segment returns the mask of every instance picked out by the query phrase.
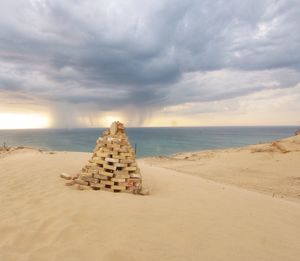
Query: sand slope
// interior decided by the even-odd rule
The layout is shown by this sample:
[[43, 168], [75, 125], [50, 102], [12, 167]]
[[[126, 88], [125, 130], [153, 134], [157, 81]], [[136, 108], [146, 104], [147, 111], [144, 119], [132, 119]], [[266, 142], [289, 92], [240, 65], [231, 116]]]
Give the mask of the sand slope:
[[173, 171], [147, 165], [144, 161], [139, 161], [145, 183], [151, 190], [151, 196], [139, 196], [127, 194], [116, 194], [100, 191], [78, 191], [65, 186], [63, 180], [57, 176], [63, 171], [71, 174], [78, 171], [89, 157], [89, 154], [60, 152], [55, 154], [28, 151], [14, 153], [0, 159], [0, 209], [0, 260], [44, 260], [167, 260], [267, 260], [299, 260], [300, 252], [300, 204], [241, 189]]
[[211, 180], [265, 193], [275, 197], [285, 198], [300, 201], [300, 135], [269, 143], [254, 145], [240, 148], [182, 153], [177, 154], [172, 157], [159, 157], [145, 159], [150, 164], [186, 173]]

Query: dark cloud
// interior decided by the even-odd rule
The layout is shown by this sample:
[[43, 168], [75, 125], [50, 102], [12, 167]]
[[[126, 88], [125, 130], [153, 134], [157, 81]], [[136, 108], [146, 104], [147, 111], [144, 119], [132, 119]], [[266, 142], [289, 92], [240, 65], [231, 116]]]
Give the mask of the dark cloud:
[[[106, 110], [125, 107], [152, 108], [192, 101], [221, 100], [245, 95], [268, 88], [281, 88], [292, 87], [299, 83], [300, 57], [300, 3], [296, 0], [285, 1], [267, 0], [220, 0], [216, 1], [206, 0], [199, 1], [195, 0], [179, 1], [170, 0], [150, 1], [111, 1], [39, 0], [23, 1], [11, 0], [1, 2], [0, 21], [0, 90], [34, 96], [43, 100], [82, 104], [94, 103], [99, 110]], [[229, 76], [235, 70], [241, 78], [246, 72], [249, 78], [247, 82], [240, 78], [231, 78], [229, 84], [221, 81], [216, 83], [214, 77], [227, 71]], [[188, 74], [194, 75], [193, 80], [187, 79]], [[292, 81], [288, 74], [293, 74]]]

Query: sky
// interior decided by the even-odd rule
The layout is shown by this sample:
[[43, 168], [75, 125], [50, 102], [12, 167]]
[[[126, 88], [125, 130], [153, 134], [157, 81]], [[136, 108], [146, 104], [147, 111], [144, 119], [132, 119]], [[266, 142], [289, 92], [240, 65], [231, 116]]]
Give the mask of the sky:
[[121, 120], [128, 126], [199, 126], [300, 125], [300, 0], [153, 0], [149, 1], [135, 0], [2, 0], [0, 11], [0, 129], [19, 128], [46, 128], [105, 127], [115, 120]]

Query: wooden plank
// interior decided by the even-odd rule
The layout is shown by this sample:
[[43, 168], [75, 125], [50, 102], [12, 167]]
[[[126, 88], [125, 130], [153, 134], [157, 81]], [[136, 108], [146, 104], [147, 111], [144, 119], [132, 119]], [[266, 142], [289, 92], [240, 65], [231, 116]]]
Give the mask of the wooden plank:
[[122, 186], [114, 185], [110, 188], [113, 190], [118, 190], [125, 191], [126, 190], [126, 186]]
[[102, 180], [101, 179], [100, 184], [106, 185], [110, 185], [110, 186], [114, 185], [114, 182], [106, 180]]
[[68, 181], [64, 184], [67, 186], [73, 186], [75, 183], [75, 181], [73, 180], [69, 181]]
[[112, 137], [107, 137], [107, 141], [109, 142], [111, 142], [115, 139]]
[[93, 183], [99, 183], [99, 179], [85, 176], [82, 176], [81, 179], [88, 182]]
[[94, 176], [90, 173], [84, 173], [86, 174], [82, 174], [81, 177], [86, 177], [91, 178]]
[[126, 186], [128, 185], [127, 182], [115, 182], [114, 185], [123, 186], [127, 187]]
[[90, 186], [82, 185], [78, 185], [77, 188], [79, 190], [91, 190], [92, 188]]
[[132, 153], [125, 152], [121, 152], [120, 155], [123, 156], [128, 157], [133, 156]]
[[102, 157], [103, 158], [108, 157], [112, 154], [108, 152], [98, 152], [96, 153], [98, 157]]
[[89, 162], [85, 165], [88, 167], [97, 166], [96, 163], [92, 162]]
[[98, 172], [98, 170], [96, 169], [88, 169], [87, 172], [89, 175], [97, 174]]
[[130, 178], [132, 179], [127, 179], [127, 187], [138, 187], [142, 184], [141, 183], [140, 179], [134, 179]]
[[132, 173], [133, 174], [129, 174], [131, 178], [141, 178], [141, 175], [140, 174]]
[[112, 178], [111, 181], [116, 182], [125, 182], [126, 180], [127, 179], [117, 178]]
[[113, 144], [109, 143], [107, 143], [106, 146], [108, 148], [113, 149]]
[[98, 174], [99, 173], [100, 175], [109, 176], [107, 177], [112, 177], [115, 175], [113, 173], [107, 172], [103, 170], [99, 170]]
[[113, 158], [105, 158], [105, 161], [108, 162], [115, 163], [119, 163], [119, 159]]
[[119, 155], [115, 153], [113, 154], [113, 158], [121, 160], [125, 160], [127, 158], [124, 156]]
[[116, 167], [113, 165], [103, 164], [103, 168], [105, 169], [112, 170], [116, 170]]
[[74, 180], [76, 184], [88, 186], [88, 182], [85, 181], [80, 179], [75, 179], [77, 180]]
[[129, 172], [124, 170], [125, 169], [121, 170], [118, 170], [114, 171], [115, 176], [116, 175], [121, 174], [125, 175], [129, 175]]
[[94, 188], [103, 188], [106, 186], [104, 184], [98, 183], [96, 184], [91, 184], [91, 187]]
[[95, 174], [94, 177], [95, 178], [103, 180], [108, 180], [108, 176], [97, 174]]
[[129, 171], [134, 171], [138, 168], [136, 167], [127, 167], [125, 168], [124, 169], [124, 170]]
[[93, 166], [89, 167], [89, 170], [98, 170], [99, 167], [96, 165], [97, 166]]
[[127, 164], [121, 163], [117, 163], [113, 165], [116, 166], [114, 167], [121, 168], [122, 167], [123, 168], [127, 167]]
[[98, 159], [100, 160], [96, 160], [95, 163], [98, 165], [102, 165], [106, 162], [104, 160]]
[[129, 167], [130, 166], [131, 167], [137, 167], [137, 163], [136, 162], [130, 163]]
[[66, 173], [62, 173], [61, 172], [60, 177], [67, 180], [71, 180], [72, 179], [71, 175], [70, 175]]
[[121, 158], [120, 163], [126, 164], [133, 163], [136, 161], [133, 159], [122, 159]]
[[130, 175], [129, 174], [125, 174], [117, 173], [116, 175], [115, 173], [115, 178], [126, 179], [130, 177]]

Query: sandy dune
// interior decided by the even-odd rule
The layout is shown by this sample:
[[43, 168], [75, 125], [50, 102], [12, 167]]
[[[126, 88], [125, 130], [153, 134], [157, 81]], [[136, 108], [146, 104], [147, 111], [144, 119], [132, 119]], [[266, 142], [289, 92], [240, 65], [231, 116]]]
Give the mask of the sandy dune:
[[270, 143], [254, 145], [240, 148], [183, 153], [176, 154], [172, 157], [159, 157], [146, 159], [148, 164], [155, 165], [219, 182], [233, 185], [251, 190], [262, 192], [277, 197], [291, 199], [300, 202], [300, 135], [295, 136]]
[[[117, 194], [100, 191], [78, 191], [64, 185], [64, 181], [58, 177], [61, 172], [76, 173], [90, 156], [86, 153], [61, 152], [53, 154], [29, 150], [23, 150], [0, 157], [0, 208], [0, 260], [28, 260], [32, 261], [63, 260], [163, 260], [241, 260], [245, 261], [262, 260], [299, 260], [300, 252], [300, 203], [254, 192], [166, 169], [149, 165], [143, 160], [139, 161], [145, 184], [151, 191], [151, 196], [140, 196], [128, 194]], [[262, 158], [263, 154], [252, 154]]]

